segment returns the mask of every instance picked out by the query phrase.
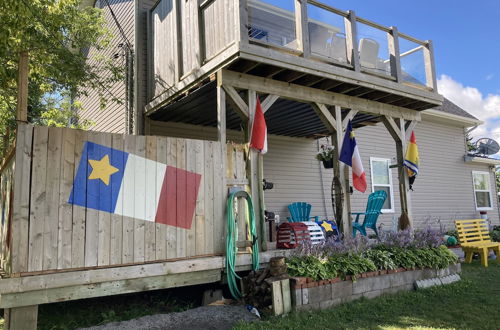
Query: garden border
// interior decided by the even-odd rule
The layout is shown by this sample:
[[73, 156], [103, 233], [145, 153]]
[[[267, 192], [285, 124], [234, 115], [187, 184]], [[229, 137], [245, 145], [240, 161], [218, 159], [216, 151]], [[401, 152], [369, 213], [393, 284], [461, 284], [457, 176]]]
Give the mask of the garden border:
[[338, 278], [327, 280], [313, 281], [312, 279], [303, 277], [295, 277], [291, 278], [291, 287], [292, 305], [297, 310], [325, 309], [343, 303], [358, 299], [364, 297], [371, 299], [387, 293], [395, 293], [401, 291], [408, 291], [413, 290], [415, 281], [439, 277], [440, 278], [461, 272], [461, 264], [457, 263], [446, 268], [438, 270], [432, 269], [419, 269], [413, 270], [399, 269], [391, 271], [385, 271], [373, 272], [361, 274], [356, 281], [352, 281], [349, 276], [345, 281]]

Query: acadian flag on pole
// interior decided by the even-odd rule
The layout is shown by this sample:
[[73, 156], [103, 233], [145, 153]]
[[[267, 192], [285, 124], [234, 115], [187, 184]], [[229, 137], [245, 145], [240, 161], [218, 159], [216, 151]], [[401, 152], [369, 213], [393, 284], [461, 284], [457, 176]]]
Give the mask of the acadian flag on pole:
[[251, 133], [250, 143], [250, 147], [256, 149], [259, 153], [263, 154], [267, 153], [267, 127], [263, 111], [260, 102], [259, 98], [257, 96], [256, 106]]
[[353, 184], [354, 188], [361, 192], [365, 192], [367, 187], [366, 176], [362, 163], [358, 148], [356, 142], [354, 133], [352, 129], [352, 124], [349, 120], [347, 127], [344, 138], [340, 155], [339, 160], [343, 162], [352, 168], [352, 172]]
[[411, 189], [416, 177], [418, 174], [419, 158], [419, 154], [418, 147], [416, 143], [416, 138], [413, 130], [411, 136], [406, 152], [405, 159], [403, 164], [407, 168], [407, 172], [409, 177], [410, 189]]
[[[83, 147], [82, 154], [74, 180], [72, 192], [69, 197], [68, 203], [96, 210], [187, 229], [191, 228], [201, 178], [200, 174], [188, 171], [123, 151], [87, 141]], [[135, 199], [142, 199], [142, 203], [135, 203]], [[153, 175], [147, 176], [148, 171]]]

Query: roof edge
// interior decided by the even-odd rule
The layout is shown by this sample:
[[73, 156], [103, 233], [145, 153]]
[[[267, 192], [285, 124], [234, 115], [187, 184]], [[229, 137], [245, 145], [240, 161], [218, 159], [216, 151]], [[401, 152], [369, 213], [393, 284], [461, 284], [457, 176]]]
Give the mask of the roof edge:
[[460, 126], [467, 127], [483, 124], [485, 122], [480, 120], [461, 116], [444, 112], [440, 110], [429, 109], [421, 112], [423, 118], [426, 117], [434, 121], [441, 121], [445, 120], [449, 124], [451, 120], [451, 122]]
[[489, 158], [481, 157], [477, 157], [470, 155], [465, 155], [464, 157], [464, 161], [468, 163], [478, 163], [483, 164], [496, 165], [496, 166], [500, 165], [500, 159]]

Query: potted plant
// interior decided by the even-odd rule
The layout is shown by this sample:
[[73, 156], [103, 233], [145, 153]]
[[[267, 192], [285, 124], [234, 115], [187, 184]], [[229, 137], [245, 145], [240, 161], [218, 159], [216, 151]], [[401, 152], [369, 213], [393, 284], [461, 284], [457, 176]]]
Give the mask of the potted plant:
[[322, 145], [320, 146], [320, 150], [316, 155], [316, 159], [323, 162], [324, 169], [325, 168], [333, 168], [333, 153], [334, 147], [330, 145]]

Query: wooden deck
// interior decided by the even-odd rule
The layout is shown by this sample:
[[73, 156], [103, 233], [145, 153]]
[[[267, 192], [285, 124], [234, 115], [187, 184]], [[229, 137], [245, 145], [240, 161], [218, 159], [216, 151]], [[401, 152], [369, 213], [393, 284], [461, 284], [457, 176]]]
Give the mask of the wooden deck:
[[[432, 41], [419, 40], [400, 32], [394, 27], [386, 27], [355, 15], [353, 11], [345, 12], [318, 1], [294, 1], [295, 9], [284, 9], [266, 1], [254, 0], [207, 0], [200, 3], [187, 2], [179, 7], [173, 0], [162, 0], [151, 10], [150, 17], [152, 39], [148, 86], [150, 103], [146, 108], [147, 115], [154, 113], [180, 96], [188, 93], [210, 79], [217, 70], [225, 69], [258, 77], [346, 95], [354, 99], [369, 100], [420, 111], [440, 105], [443, 98], [437, 93]], [[376, 38], [372, 36], [380, 36], [375, 42], [380, 48], [371, 62], [366, 59], [362, 41]], [[319, 12], [335, 20], [338, 24], [320, 18]], [[344, 54], [338, 55], [338, 49], [343, 50]], [[411, 59], [413, 66], [407, 64]]]

